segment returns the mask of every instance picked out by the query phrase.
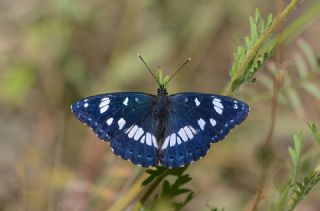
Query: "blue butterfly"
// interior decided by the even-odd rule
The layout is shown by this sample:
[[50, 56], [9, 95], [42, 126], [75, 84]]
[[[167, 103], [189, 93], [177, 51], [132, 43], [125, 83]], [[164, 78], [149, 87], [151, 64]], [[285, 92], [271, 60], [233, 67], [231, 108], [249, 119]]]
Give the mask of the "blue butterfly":
[[150, 167], [162, 165], [168, 168], [177, 168], [185, 166], [205, 156], [209, 149], [211, 144], [223, 139], [230, 131], [234, 127], [244, 121], [248, 114], [249, 110], [249, 106], [245, 103], [233, 98], [219, 95], [187, 92], [172, 95], [168, 95], [166, 88], [168, 82], [190, 59], [183, 64], [173, 76], [163, 82], [155, 76], [139, 54], [140, 58], [155, 78], [159, 86], [157, 90], [157, 95], [135, 92], [123, 92], [97, 95], [85, 98], [78, 101], [70, 106], [75, 116], [94, 131], [100, 139], [110, 142], [111, 149], [114, 153], [122, 158], [142, 167]]

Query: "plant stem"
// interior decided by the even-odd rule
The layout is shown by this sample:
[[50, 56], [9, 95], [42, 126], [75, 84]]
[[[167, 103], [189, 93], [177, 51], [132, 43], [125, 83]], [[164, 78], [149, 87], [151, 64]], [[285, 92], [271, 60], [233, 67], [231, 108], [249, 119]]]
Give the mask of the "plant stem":
[[149, 175], [145, 173], [141, 175], [132, 186], [126, 193], [125, 195], [118, 200], [109, 208], [107, 209], [110, 211], [117, 211], [122, 210], [127, 207], [130, 202], [138, 196], [141, 192], [141, 184], [148, 176]]
[[[107, 210], [111, 211], [115, 211], [122, 210], [127, 207], [129, 203], [131, 203], [134, 199], [138, 197], [138, 195], [143, 193], [142, 192], [141, 183], [148, 177], [148, 173], [143, 173], [126, 193], [124, 196], [123, 196], [118, 200]], [[137, 205], [135, 209], [136, 210], [143, 204], [150, 195], [152, 192], [168, 174], [170, 172], [168, 168], [162, 175], [161, 175], [151, 184], [150, 184], [144, 192], [139, 203]]]
[[137, 204], [134, 210], [137, 211], [140, 209], [141, 205], [143, 205], [148, 198], [151, 194], [164, 178], [168, 175], [169, 171], [169, 169], [166, 170], [159, 176], [157, 178], [153, 183], [149, 185], [147, 189], [145, 191], [140, 200]]
[[271, 33], [275, 31], [288, 15], [295, 7], [300, 1], [301, 0], [292, 0], [288, 6], [278, 15], [275, 18], [271, 26], [269, 27], [265, 33], [261, 35], [261, 36], [255, 45], [251, 50], [246, 58], [243, 62], [242, 64], [236, 72], [235, 76], [233, 76], [231, 80], [224, 91], [225, 96], [226, 95], [231, 95], [236, 90], [232, 90], [232, 85], [236, 79], [240, 77], [243, 73], [245, 70], [247, 66], [254, 56], [258, 51], [263, 44], [270, 35]]
[[263, 157], [261, 169], [261, 174], [259, 180], [259, 187], [254, 204], [252, 209], [253, 211], [258, 210], [258, 206], [262, 198], [263, 189], [264, 189], [266, 183], [267, 175], [270, 165], [270, 153], [272, 153], [272, 139], [274, 131], [276, 119], [277, 107], [278, 103], [279, 81], [278, 77], [276, 76], [274, 80], [274, 92], [272, 100], [271, 117], [271, 123], [270, 128], [268, 134], [266, 138], [265, 144], [263, 148], [263, 152], [267, 154]]
[[147, 188], [145, 192], [141, 198], [141, 203], [144, 203], [150, 195], [154, 189], [158, 186], [163, 179], [168, 175], [169, 171], [168, 169], [164, 171], [162, 175], [158, 176], [156, 180]]
[[[258, 208], [259, 204], [262, 199], [263, 190], [266, 184], [267, 180], [267, 174], [271, 164], [270, 161], [270, 153], [272, 153], [272, 137], [273, 137], [276, 120], [277, 107], [278, 103], [278, 96], [279, 90], [283, 80], [283, 76], [280, 68], [276, 73], [274, 77], [274, 81], [273, 85], [274, 87], [272, 100], [271, 115], [271, 123], [270, 128], [268, 134], [266, 138], [264, 149], [265, 153], [266, 153], [262, 160], [261, 173], [259, 181], [259, 187], [253, 206], [252, 211], [258, 210]], [[281, 52], [280, 39], [281, 35], [280, 31], [281, 31], [282, 24], [279, 24], [276, 29], [276, 30], [278, 34], [276, 38], [276, 44], [278, 47], [275, 57], [276, 64], [280, 67], [281, 61]], [[282, 10], [283, 0], [279, 0], [281, 1], [276, 1], [276, 7], [277, 11], [281, 11]]]

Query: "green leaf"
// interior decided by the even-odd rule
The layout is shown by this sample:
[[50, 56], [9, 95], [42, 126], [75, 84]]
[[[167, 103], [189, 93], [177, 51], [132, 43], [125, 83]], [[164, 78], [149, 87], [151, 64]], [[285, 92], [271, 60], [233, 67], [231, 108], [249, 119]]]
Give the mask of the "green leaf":
[[295, 54], [294, 57], [295, 64], [297, 68], [298, 73], [301, 79], [306, 79], [308, 76], [308, 71], [307, 66], [304, 60], [300, 54]]
[[286, 93], [288, 97], [289, 101], [291, 105], [294, 109], [297, 109], [302, 107], [302, 104], [298, 94], [295, 89], [291, 88], [293, 87], [289, 87], [286, 89]]
[[165, 196], [167, 196], [171, 194], [171, 187], [169, 182], [167, 181], [169, 180], [165, 180], [163, 183], [162, 190], [162, 194], [160, 195]]
[[142, 183], [143, 186], [145, 186], [149, 184], [154, 181], [157, 177], [165, 173], [167, 173], [165, 172], [169, 170], [168, 169], [162, 166], [158, 166], [154, 169], [148, 169], [147, 168], [146, 173], [150, 175], [150, 176], [145, 179]]
[[298, 175], [299, 169], [301, 149], [302, 143], [301, 145], [302, 139], [302, 135], [300, 132], [299, 134], [295, 134], [293, 137], [294, 143], [294, 148], [289, 147], [289, 153], [292, 161], [292, 165], [290, 166], [291, 170], [291, 173], [292, 183], [295, 183]]
[[292, 202], [290, 203], [289, 210], [294, 210], [294, 209], [302, 200], [314, 187], [320, 180], [320, 173], [316, 171], [313, 171], [310, 176], [304, 178], [303, 182], [302, 183], [298, 182], [295, 184], [294, 189], [294, 194], [295, 194], [292, 198]]
[[299, 40], [298, 43], [298, 44], [300, 48], [303, 52], [305, 56], [308, 61], [308, 62], [311, 66], [312, 69], [315, 73], [318, 69], [319, 71], [319, 65], [317, 61], [317, 56], [316, 58], [315, 54], [310, 46], [303, 40]]
[[316, 125], [314, 124], [316, 123], [308, 123], [308, 125], [312, 132], [315, 138], [315, 139], [320, 146], [320, 134], [319, 130], [318, 130]]
[[[288, 182], [283, 188], [280, 193], [280, 199], [278, 204], [277, 202], [277, 206], [277, 210], [286, 210], [288, 198], [288, 197], [290, 186]], [[276, 209], [272, 209], [272, 210], [276, 210]]]
[[[247, 82], [253, 82], [254, 80], [253, 75], [258, 71], [268, 58], [272, 56], [275, 48], [275, 44], [271, 46], [270, 44], [268, 48], [264, 48], [263, 49], [264, 45], [261, 46], [250, 60], [244, 68], [242, 66], [248, 55], [256, 44], [260, 38], [266, 31], [270, 26], [272, 22], [272, 14], [269, 15], [267, 19], [267, 25], [261, 17], [260, 13], [258, 9], [256, 9], [256, 13], [254, 17], [249, 16], [250, 30], [250, 35], [247, 37], [245, 37], [245, 46], [238, 46], [236, 51], [234, 54], [234, 61], [230, 71], [231, 81], [231, 92], [235, 91], [242, 83]], [[242, 67], [244, 71], [239, 76], [238, 73]]]
[[306, 91], [317, 99], [320, 99], [320, 90], [315, 84], [308, 82], [304, 82], [302, 86]]
[[35, 83], [36, 77], [35, 71], [33, 66], [27, 63], [23, 62], [13, 63], [1, 76], [0, 79], [1, 90], [0, 88], [0, 101], [8, 104], [17, 105], [21, 105], [31, 91], [32, 88]]
[[[164, 201], [169, 202], [170, 202], [172, 206], [173, 206], [178, 210], [179, 210], [187, 204], [193, 197], [193, 191], [187, 188], [183, 187], [185, 185], [192, 179], [188, 174], [184, 174], [184, 173], [187, 168], [187, 167], [180, 168], [174, 169], [169, 169], [158, 167], [155, 169], [150, 169], [146, 171], [146, 172], [151, 175], [142, 183], [147, 184], [153, 181], [164, 174], [167, 176], [172, 176], [176, 178], [173, 182], [169, 182], [171, 181], [167, 179], [162, 182], [162, 190], [160, 195], [156, 195], [153, 200], [151, 207], [156, 207], [161, 205], [158, 204]], [[182, 195], [186, 195], [183, 201], [174, 201], [176, 196], [177, 197], [181, 197]]]

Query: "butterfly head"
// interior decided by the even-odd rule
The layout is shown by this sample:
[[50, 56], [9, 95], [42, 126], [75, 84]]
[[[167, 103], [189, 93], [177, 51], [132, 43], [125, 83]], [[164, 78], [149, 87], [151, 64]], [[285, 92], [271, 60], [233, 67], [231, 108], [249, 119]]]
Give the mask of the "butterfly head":
[[164, 96], [168, 95], [167, 89], [166, 89], [169, 82], [187, 63], [192, 59], [190, 58], [189, 58], [180, 66], [176, 72], [175, 72], [170, 76], [166, 76], [164, 77], [161, 69], [158, 66], [158, 74], [156, 77], [144, 60], [140, 54], [138, 54], [138, 56], [152, 75], [156, 81], [158, 83], [159, 87], [157, 90], [157, 95]]
[[159, 88], [157, 90], [157, 95], [162, 96], [167, 96], [168, 94], [167, 90], [164, 85], [162, 85], [160, 84]]
[[158, 82], [159, 88], [157, 90], [157, 95], [164, 96], [164, 95], [168, 95], [167, 88], [168, 83], [169, 79], [169, 76], [164, 76], [162, 71], [159, 66], [158, 68], [158, 72], [156, 78], [157, 84]]

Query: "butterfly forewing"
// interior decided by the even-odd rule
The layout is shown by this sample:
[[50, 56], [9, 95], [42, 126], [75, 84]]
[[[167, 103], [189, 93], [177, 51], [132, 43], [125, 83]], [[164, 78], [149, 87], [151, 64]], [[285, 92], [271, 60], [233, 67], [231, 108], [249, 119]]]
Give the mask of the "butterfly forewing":
[[180, 93], [169, 97], [170, 100], [168, 122], [164, 136], [160, 154], [160, 162], [165, 166], [172, 168], [181, 167], [201, 158], [205, 155], [210, 147], [210, 143], [216, 142], [224, 138], [232, 128], [239, 124], [247, 117], [249, 109], [248, 105], [238, 100], [228, 97], [217, 95], [194, 93]]
[[115, 93], [92, 96], [78, 101], [71, 106], [72, 111], [79, 120], [89, 126], [97, 135], [100, 139], [111, 142], [111, 147], [116, 155], [131, 161], [135, 164], [140, 165], [145, 167], [150, 166], [154, 166], [158, 163], [157, 152], [157, 141], [155, 136], [156, 130], [152, 113], [154, 99], [152, 95], [141, 93], [132, 93]]

